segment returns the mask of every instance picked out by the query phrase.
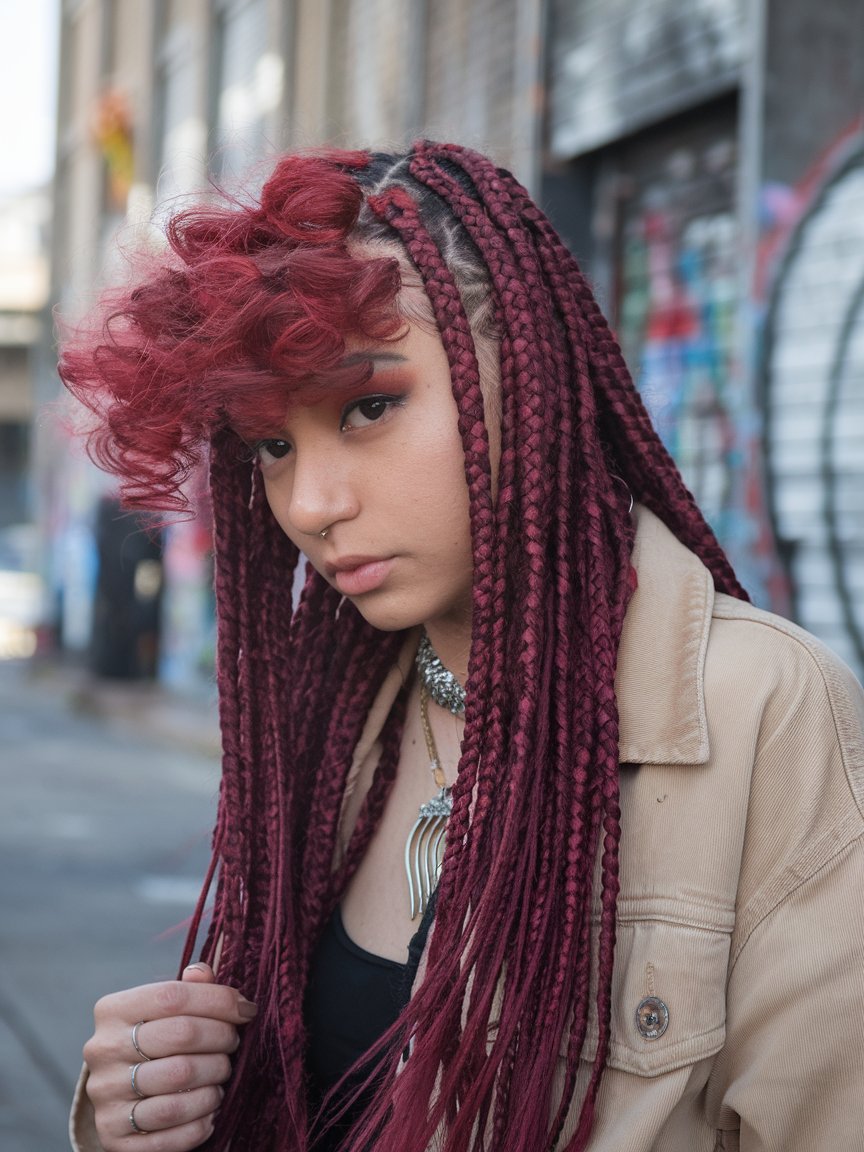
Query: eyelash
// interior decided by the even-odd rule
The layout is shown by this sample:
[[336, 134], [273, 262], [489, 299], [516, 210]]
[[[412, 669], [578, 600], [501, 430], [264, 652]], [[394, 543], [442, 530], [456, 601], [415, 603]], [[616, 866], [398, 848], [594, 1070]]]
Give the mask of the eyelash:
[[348, 418], [353, 412], [357, 411], [364, 405], [384, 405], [383, 409], [378, 417], [370, 418], [371, 423], [377, 423], [387, 412], [390, 408], [403, 406], [405, 401], [405, 395], [377, 394], [362, 397], [346, 406], [342, 413], [340, 420], [340, 427], [344, 432]]
[[[344, 432], [358, 431], [365, 427], [370, 427], [385, 417], [389, 409], [404, 406], [406, 398], [404, 395], [375, 394], [358, 398], [351, 402], [344, 408], [340, 417], [340, 430]], [[290, 442], [281, 438], [264, 438], [250, 445], [254, 453], [261, 460], [265, 452], [274, 460], [283, 459], [291, 450]], [[370, 422], [359, 429], [346, 428], [349, 417], [365, 405], [383, 405], [383, 409], [377, 417], [366, 417]], [[273, 447], [281, 446], [281, 454], [274, 452]]]

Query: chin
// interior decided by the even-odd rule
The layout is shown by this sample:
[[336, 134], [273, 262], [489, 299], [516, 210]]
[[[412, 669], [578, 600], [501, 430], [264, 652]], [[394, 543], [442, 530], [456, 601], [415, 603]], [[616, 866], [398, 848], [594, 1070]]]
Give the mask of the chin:
[[360, 615], [373, 627], [383, 632], [395, 632], [407, 630], [423, 624], [424, 618], [414, 613], [389, 609], [383, 607], [377, 608], [360, 604], [355, 600], [351, 600]]
[[436, 603], [429, 603], [429, 597], [424, 601], [419, 597], [382, 589], [359, 596], [349, 598], [362, 617], [373, 627], [383, 632], [399, 632], [420, 626], [440, 613], [440, 605]]
[[467, 629], [470, 635], [471, 603], [469, 591], [465, 597], [461, 596], [456, 604], [444, 603], [434, 599], [421, 602], [416, 598], [410, 600], [374, 593], [352, 599], [355, 608], [371, 626], [383, 632], [393, 632], [404, 631], [438, 622]]

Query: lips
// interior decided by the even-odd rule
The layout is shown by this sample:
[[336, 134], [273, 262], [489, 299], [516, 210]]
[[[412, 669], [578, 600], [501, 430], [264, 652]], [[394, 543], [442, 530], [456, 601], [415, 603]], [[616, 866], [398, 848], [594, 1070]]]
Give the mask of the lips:
[[382, 559], [356, 556], [349, 556], [326, 565], [326, 571], [332, 582], [343, 595], [352, 596], [372, 591], [383, 585], [395, 562], [395, 557]]

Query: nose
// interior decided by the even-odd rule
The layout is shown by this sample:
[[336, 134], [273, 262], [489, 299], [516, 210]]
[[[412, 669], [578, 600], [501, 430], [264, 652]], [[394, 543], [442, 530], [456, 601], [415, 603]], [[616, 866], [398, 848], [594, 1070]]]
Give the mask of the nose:
[[294, 463], [292, 487], [287, 512], [291, 522], [298, 533], [315, 536], [340, 521], [352, 519], [359, 510], [357, 492], [348, 468], [338, 452], [328, 452], [321, 444], [297, 450]]

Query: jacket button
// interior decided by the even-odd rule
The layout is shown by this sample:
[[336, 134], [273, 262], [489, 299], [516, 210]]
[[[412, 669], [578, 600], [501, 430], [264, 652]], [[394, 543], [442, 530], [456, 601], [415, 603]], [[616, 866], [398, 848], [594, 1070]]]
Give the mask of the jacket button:
[[651, 996], [642, 1000], [637, 1007], [635, 1015], [636, 1027], [642, 1037], [650, 1040], [658, 1038], [664, 1034], [669, 1024], [669, 1008], [659, 997]]

